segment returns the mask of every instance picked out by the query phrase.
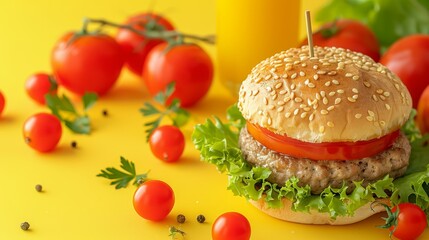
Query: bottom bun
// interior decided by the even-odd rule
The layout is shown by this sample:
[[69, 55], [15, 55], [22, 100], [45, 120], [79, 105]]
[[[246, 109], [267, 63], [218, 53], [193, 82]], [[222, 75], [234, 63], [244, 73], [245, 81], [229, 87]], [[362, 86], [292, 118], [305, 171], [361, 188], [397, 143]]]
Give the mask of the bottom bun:
[[[312, 210], [309, 212], [303, 212], [293, 211], [291, 207], [292, 206], [292, 202], [284, 197], [283, 202], [283, 208], [269, 208], [266, 203], [264, 198], [262, 198], [257, 201], [249, 200], [254, 206], [263, 212], [273, 217], [286, 221], [305, 224], [318, 224], [341, 225], [345, 225], [355, 223], [363, 220], [377, 213], [385, 211], [385, 208], [380, 204], [375, 204], [371, 207], [372, 202], [365, 205], [356, 210], [354, 216], [340, 216], [333, 220], [328, 213], [322, 213]], [[376, 202], [382, 203], [388, 205], [390, 203], [388, 199], [377, 199]]]

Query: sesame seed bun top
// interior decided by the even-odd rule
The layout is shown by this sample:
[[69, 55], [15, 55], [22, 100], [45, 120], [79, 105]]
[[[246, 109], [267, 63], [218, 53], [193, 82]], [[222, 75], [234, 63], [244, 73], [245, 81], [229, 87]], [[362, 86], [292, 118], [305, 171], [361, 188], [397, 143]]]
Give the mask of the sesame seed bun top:
[[380, 137], [397, 130], [405, 123], [409, 116], [412, 104], [410, 94], [399, 78], [384, 66], [375, 62], [369, 57], [362, 54], [340, 48], [328, 47], [314, 47], [315, 57], [309, 58], [308, 46], [303, 46], [278, 53], [255, 66], [240, 87], [238, 107], [247, 121], [267, 129], [273, 132], [306, 142], [351, 142], [368, 140]]

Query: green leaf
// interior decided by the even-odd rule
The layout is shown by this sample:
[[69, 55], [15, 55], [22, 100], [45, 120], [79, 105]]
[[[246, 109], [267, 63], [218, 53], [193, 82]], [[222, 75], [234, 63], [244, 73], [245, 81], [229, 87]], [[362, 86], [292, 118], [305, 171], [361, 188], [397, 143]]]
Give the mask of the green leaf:
[[407, 121], [401, 129], [401, 130], [407, 137], [410, 141], [411, 142], [412, 142], [422, 137], [421, 133], [415, 122], [415, 118], [417, 114], [417, 110], [416, 109], [412, 109], [412, 110], [409, 117]]
[[145, 102], [143, 107], [141, 109], [140, 107], [140, 112], [141, 112], [143, 116], [148, 116], [153, 115], [161, 113], [160, 112], [157, 108], [148, 102]]
[[88, 134], [91, 132], [90, 121], [89, 117], [85, 116], [80, 116], [82, 117], [77, 117], [72, 121], [67, 120], [63, 120], [66, 126], [75, 133], [82, 134]]
[[84, 110], [85, 112], [89, 110], [96, 102], [98, 98], [98, 95], [95, 93], [85, 93], [82, 97], [83, 104]]
[[110, 184], [115, 185], [115, 189], [126, 188], [130, 182], [134, 179], [136, 180], [132, 183], [137, 186], [140, 184], [145, 181], [146, 181], [148, 173], [136, 175], [135, 164], [121, 156], [120, 159], [121, 164], [120, 166], [124, 171], [119, 170], [113, 167], [109, 167], [104, 170], [101, 170], [101, 173], [100, 173], [95, 176], [106, 178], [112, 180]]

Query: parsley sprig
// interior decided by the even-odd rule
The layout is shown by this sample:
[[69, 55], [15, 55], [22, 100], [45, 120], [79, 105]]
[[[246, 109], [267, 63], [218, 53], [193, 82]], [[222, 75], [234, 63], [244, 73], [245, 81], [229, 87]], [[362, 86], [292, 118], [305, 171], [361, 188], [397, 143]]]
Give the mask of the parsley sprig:
[[153, 120], [144, 124], [144, 126], [148, 128], [144, 131], [147, 133], [147, 139], [148, 141], [152, 132], [160, 125], [163, 118], [168, 117], [172, 122], [174, 126], [179, 127], [184, 126], [188, 121], [190, 117], [190, 113], [184, 109], [180, 107], [180, 100], [176, 98], [172, 99], [171, 103], [167, 105], [167, 99], [173, 94], [175, 87], [175, 83], [171, 81], [167, 86], [166, 90], [160, 92], [154, 96], [154, 100], [158, 106], [154, 105], [149, 102], [145, 102], [143, 107], [140, 110], [143, 116], [155, 116], [157, 117]]
[[86, 112], [95, 104], [98, 97], [96, 93], [86, 93], [82, 96], [83, 108], [83, 114], [79, 113], [74, 106], [70, 99], [65, 95], [60, 96], [48, 94], [46, 96], [45, 94], [46, 104], [53, 114], [59, 118], [63, 123], [64, 121], [65, 126], [75, 133], [82, 134], [88, 134], [91, 132], [90, 119]]
[[178, 235], [180, 236], [179, 239], [183, 239], [186, 233], [183, 231], [173, 226], [170, 226], [169, 229], [169, 235], [171, 239], [178, 239]]
[[113, 167], [108, 167], [95, 176], [101, 177], [113, 180], [110, 184], [115, 185], [115, 189], [126, 188], [131, 181], [134, 180], [133, 185], [138, 186], [147, 179], [148, 172], [141, 174], [136, 174], [135, 164], [131, 161], [128, 160], [121, 156], [120, 159], [121, 164], [120, 167], [123, 171], [117, 169]]

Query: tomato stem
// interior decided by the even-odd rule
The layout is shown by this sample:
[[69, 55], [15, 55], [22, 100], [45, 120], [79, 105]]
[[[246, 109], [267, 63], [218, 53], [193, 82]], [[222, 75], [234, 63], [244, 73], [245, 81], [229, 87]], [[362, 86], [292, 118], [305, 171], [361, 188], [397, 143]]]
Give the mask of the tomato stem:
[[144, 37], [150, 39], [161, 39], [169, 41], [176, 39], [180, 40], [186, 38], [195, 40], [203, 42], [210, 44], [215, 44], [215, 36], [213, 35], [201, 36], [190, 34], [180, 32], [173, 30], [138, 30], [127, 24], [120, 24], [112, 22], [102, 19], [94, 19], [88, 18], [84, 21], [83, 32], [87, 28], [88, 23], [95, 23], [100, 25], [100, 27], [107, 26], [126, 29]]

